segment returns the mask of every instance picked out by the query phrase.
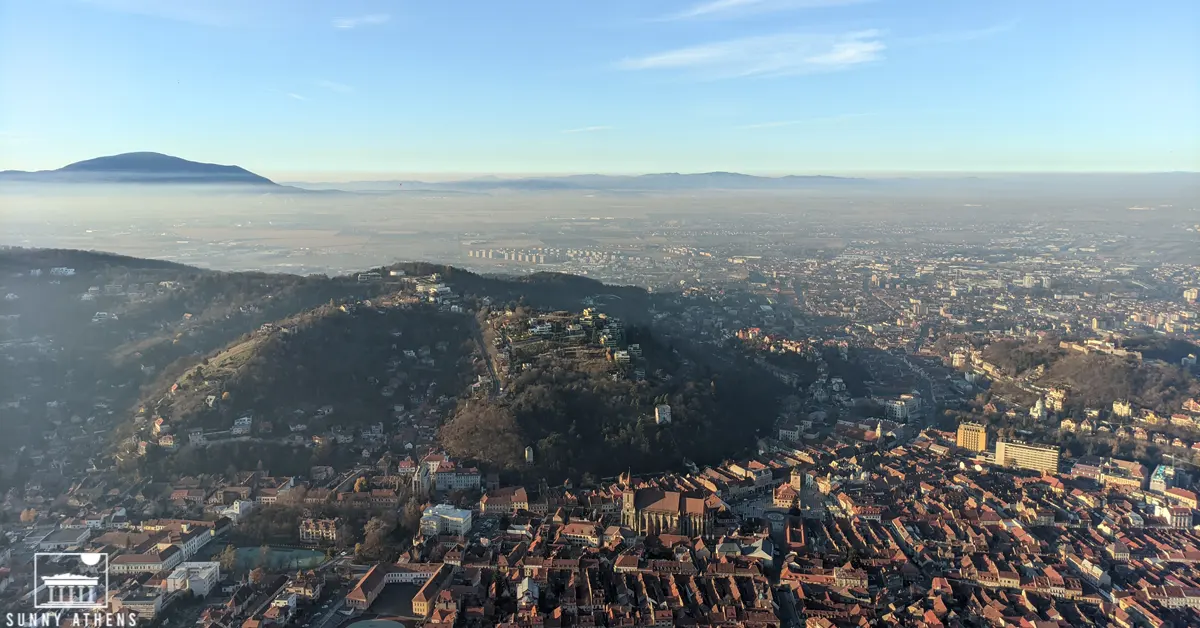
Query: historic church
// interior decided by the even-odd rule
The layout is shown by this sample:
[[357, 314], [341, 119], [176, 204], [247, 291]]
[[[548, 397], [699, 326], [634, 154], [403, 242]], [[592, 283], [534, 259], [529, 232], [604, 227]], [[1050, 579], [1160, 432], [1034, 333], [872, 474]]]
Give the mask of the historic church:
[[708, 505], [703, 498], [685, 496], [681, 493], [661, 490], [656, 488], [626, 489], [622, 497], [622, 524], [641, 535], [671, 534], [708, 537], [714, 534], [715, 510]]

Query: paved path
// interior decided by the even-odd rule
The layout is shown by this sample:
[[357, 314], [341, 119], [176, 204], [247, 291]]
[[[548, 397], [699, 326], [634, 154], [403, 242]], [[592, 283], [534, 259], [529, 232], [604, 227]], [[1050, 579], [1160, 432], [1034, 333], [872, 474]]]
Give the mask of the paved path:
[[473, 322], [473, 335], [478, 346], [482, 357], [484, 358], [491, 380], [491, 389], [489, 393], [489, 398], [494, 399], [499, 396], [500, 385], [494, 365], [491, 353], [484, 340], [481, 327], [476, 319], [472, 318]]

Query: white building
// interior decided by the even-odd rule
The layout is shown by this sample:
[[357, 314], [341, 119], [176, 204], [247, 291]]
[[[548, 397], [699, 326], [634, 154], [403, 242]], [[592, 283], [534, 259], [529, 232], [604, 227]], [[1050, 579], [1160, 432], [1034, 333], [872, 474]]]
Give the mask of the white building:
[[1166, 465], [1158, 465], [1152, 473], [1148, 488], [1155, 493], [1164, 493], [1170, 488], [1176, 485], [1176, 470], [1174, 466]]
[[435, 536], [441, 534], [466, 535], [472, 527], [472, 511], [456, 508], [448, 504], [439, 504], [426, 509], [422, 516], [420, 523], [420, 529], [423, 536]]
[[920, 397], [908, 394], [904, 394], [897, 399], [887, 401], [885, 406], [886, 410], [887, 418], [900, 422], [905, 422], [911, 417], [918, 415], [921, 408]]
[[238, 500], [221, 511], [221, 515], [228, 518], [235, 523], [239, 522], [255, 509], [257, 505], [255, 502], [246, 500]]
[[37, 549], [40, 551], [61, 551], [71, 547], [77, 547], [87, 541], [91, 534], [92, 530], [86, 526], [78, 528], [64, 528], [52, 531], [37, 542]]
[[436, 484], [438, 490], [468, 490], [479, 489], [481, 484], [481, 476], [478, 470], [473, 468], [465, 469], [460, 468], [453, 472], [445, 473], [439, 471], [436, 475]]
[[518, 584], [517, 588], [518, 608], [531, 608], [537, 605], [539, 598], [539, 588], [536, 582], [530, 577], [526, 577]]
[[231, 429], [231, 434], [236, 435], [242, 435], [249, 434], [251, 430], [253, 422], [253, 418], [248, 416], [242, 417], [235, 420]]
[[139, 554], [122, 554], [115, 557], [110, 561], [110, 573], [117, 574], [150, 573], [171, 569], [183, 562], [183, 552], [176, 546], [170, 546], [160, 551], [155, 551]]
[[148, 621], [154, 619], [162, 609], [163, 599], [163, 593], [154, 589], [143, 587], [137, 587], [115, 594], [110, 601], [110, 607], [114, 613], [127, 612], [133, 612], [137, 614], [139, 621], [144, 619]]
[[667, 404], [660, 404], [655, 407], [655, 416], [656, 424], [661, 425], [666, 425], [671, 423], [671, 407]]
[[422, 496], [428, 495], [433, 489], [433, 474], [426, 465], [422, 464], [415, 471], [412, 478], [412, 490], [415, 495]]
[[185, 562], [177, 566], [170, 574], [165, 581], [166, 591], [170, 592], [181, 591], [190, 591], [198, 597], [207, 597], [220, 581], [220, 562]]

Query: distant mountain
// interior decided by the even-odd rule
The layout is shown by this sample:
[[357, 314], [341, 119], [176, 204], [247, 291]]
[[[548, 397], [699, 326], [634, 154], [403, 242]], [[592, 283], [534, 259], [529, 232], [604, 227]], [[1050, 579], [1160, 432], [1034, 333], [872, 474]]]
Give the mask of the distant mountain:
[[342, 190], [347, 192], [381, 194], [434, 192], [448, 194], [487, 194], [495, 192], [540, 192], [679, 193], [700, 191], [809, 191], [907, 195], [984, 194], [1067, 194], [1091, 197], [1148, 196], [1153, 198], [1200, 193], [1200, 173], [1185, 172], [1163, 173], [1134, 173], [954, 174], [927, 176], [886, 176], [866, 178], [827, 176], [797, 176], [765, 177], [732, 172], [662, 173], [633, 176], [589, 174], [543, 177], [503, 178], [488, 176], [455, 181], [427, 182], [412, 180], [382, 180], [329, 183], [298, 182], [291, 185], [312, 190]]
[[202, 163], [153, 152], [135, 152], [91, 159], [73, 163], [56, 170], [30, 172], [22, 171], [0, 171], [0, 181], [43, 183], [139, 183], [248, 185], [278, 187], [274, 182], [238, 166]]
[[660, 191], [719, 190], [766, 190], [841, 187], [868, 184], [872, 182], [864, 179], [823, 176], [801, 176], [767, 177], [728, 172], [709, 172], [692, 174], [662, 173], [633, 176], [621, 176], [586, 174], [557, 177], [502, 179], [491, 177], [436, 184], [410, 183], [411, 187], [481, 190], [553, 191], [562, 190]]
[[506, 178], [487, 176], [457, 181], [429, 182], [409, 180], [385, 180], [330, 183], [298, 182], [288, 184], [314, 190], [334, 189], [357, 192], [391, 193], [402, 192], [434, 191], [452, 193], [484, 193], [494, 191], [608, 191], [631, 192], [656, 191], [809, 189], [874, 184], [875, 180], [826, 176], [800, 176], [766, 177], [727, 172], [712, 172], [691, 174], [667, 173], [630, 176], [587, 174], [550, 177]]

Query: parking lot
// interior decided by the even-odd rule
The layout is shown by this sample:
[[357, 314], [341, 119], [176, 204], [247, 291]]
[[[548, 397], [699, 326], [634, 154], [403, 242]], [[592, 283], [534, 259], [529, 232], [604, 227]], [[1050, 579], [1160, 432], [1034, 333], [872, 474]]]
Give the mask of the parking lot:
[[472, 541], [477, 541], [482, 537], [490, 537], [499, 529], [500, 518], [496, 516], [480, 515], [474, 521], [469, 536]]

